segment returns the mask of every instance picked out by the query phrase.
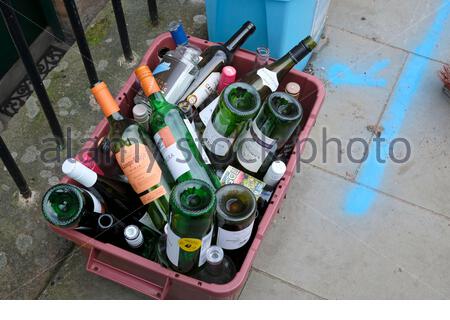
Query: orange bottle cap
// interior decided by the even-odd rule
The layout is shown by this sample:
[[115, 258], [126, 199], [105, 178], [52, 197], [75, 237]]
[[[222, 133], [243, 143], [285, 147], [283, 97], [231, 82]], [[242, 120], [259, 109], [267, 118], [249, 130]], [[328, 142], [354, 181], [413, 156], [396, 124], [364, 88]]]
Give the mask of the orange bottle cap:
[[157, 84], [156, 80], [153, 75], [148, 66], [144, 65], [135, 69], [135, 73], [140, 83], [143, 90], [147, 97], [151, 95], [156, 92], [160, 91], [159, 85]]
[[95, 98], [97, 102], [100, 106], [105, 116], [105, 117], [109, 117], [111, 114], [121, 111], [115, 99], [111, 94], [107, 86], [104, 82], [100, 82], [95, 84], [91, 91]]

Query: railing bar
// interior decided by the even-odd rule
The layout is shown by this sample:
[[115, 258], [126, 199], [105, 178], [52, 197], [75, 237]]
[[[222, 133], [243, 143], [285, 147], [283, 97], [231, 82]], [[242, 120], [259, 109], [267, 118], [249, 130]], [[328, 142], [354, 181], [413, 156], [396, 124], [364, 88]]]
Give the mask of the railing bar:
[[133, 61], [133, 56], [130, 43], [124, 14], [122, 5], [120, 0], [112, 0], [112, 4], [113, 8], [118, 29], [119, 34], [122, 47], [125, 58], [129, 61]]
[[157, 7], [156, 0], [150, 0], [146, 1], [148, 2], [149, 15], [152, 23], [152, 25], [156, 26], [158, 23], [158, 12]]

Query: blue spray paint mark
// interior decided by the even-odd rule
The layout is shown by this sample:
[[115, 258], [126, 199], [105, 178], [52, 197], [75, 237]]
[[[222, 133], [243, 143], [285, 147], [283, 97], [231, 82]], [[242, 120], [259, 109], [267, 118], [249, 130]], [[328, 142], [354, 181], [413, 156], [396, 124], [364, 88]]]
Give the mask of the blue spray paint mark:
[[[385, 112], [383, 125], [384, 129], [383, 137], [387, 140], [380, 144], [380, 159], [387, 160], [389, 153], [389, 143], [396, 138], [415, 94], [422, 81], [422, 76], [429, 63], [428, 59], [415, 55], [411, 55], [406, 64], [400, 77], [390, 104]], [[429, 56], [439, 41], [440, 37], [446, 32], [444, 25], [450, 14], [450, 0], [444, 0], [440, 10], [435, 19], [423, 42], [415, 51], [418, 55]], [[363, 165], [359, 173], [357, 181], [362, 184], [374, 188], [378, 188], [384, 176], [385, 165], [376, 159], [377, 155], [376, 144], [372, 142], [368, 159]], [[375, 199], [376, 193], [371, 189], [361, 185], [357, 185], [351, 190], [346, 199], [345, 208], [348, 213], [354, 215], [362, 215], [370, 208]]]
[[386, 59], [377, 62], [363, 74], [357, 74], [352, 71], [347, 65], [341, 64], [335, 64], [331, 66], [328, 70], [327, 77], [328, 80], [335, 85], [350, 85], [357, 86], [380, 87], [384, 87], [387, 85], [387, 81], [385, 79], [377, 77], [377, 74], [390, 65], [390, 61]]

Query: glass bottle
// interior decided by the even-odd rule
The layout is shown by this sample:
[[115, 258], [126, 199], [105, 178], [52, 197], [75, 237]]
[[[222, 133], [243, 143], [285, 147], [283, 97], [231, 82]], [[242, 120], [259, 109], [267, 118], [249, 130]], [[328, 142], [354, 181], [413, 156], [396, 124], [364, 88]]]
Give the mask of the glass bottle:
[[216, 208], [216, 201], [215, 190], [210, 185], [203, 181], [199, 180], [190, 180], [178, 184], [173, 190], [170, 198], [171, 212], [167, 238], [166, 251], [171, 268], [180, 273], [186, 273], [195, 272], [197, 268], [203, 265], [206, 260], [206, 250], [210, 247], [213, 233], [213, 221]]
[[290, 95], [280, 92], [275, 92], [268, 97], [255, 119], [246, 131], [242, 133], [235, 145], [236, 148], [237, 162], [244, 170], [261, 179], [274, 159], [278, 150], [280, 150], [288, 140], [295, 129], [299, 126], [303, 112], [299, 102]]
[[149, 229], [144, 227], [140, 229], [137, 225], [129, 225], [124, 228], [123, 235], [128, 245], [130, 251], [134, 253], [150, 260], [155, 261], [156, 259], [156, 244], [157, 242], [158, 236]]
[[142, 66], [134, 70], [149, 100], [152, 110], [152, 116], [150, 124], [150, 130], [159, 149], [172, 176], [178, 183], [195, 178], [205, 181], [215, 188], [219, 187], [220, 183], [218, 179], [212, 171], [209, 165], [209, 159], [199, 151], [197, 146], [187, 126], [191, 125], [189, 121], [185, 118], [179, 108], [174, 105], [167, 102], [161, 92], [150, 70], [147, 66]]
[[127, 177], [131, 186], [140, 199], [143, 205], [147, 205], [147, 214], [142, 217], [141, 222], [161, 233], [167, 221], [167, 216], [169, 211], [168, 194], [171, 182], [167, 174], [163, 163], [158, 163], [158, 153], [150, 138], [134, 120], [124, 117], [120, 112], [119, 106], [104, 83], [100, 82], [95, 85], [91, 90], [95, 97], [110, 125], [109, 136], [111, 143], [111, 149], [114, 154], [117, 161], [122, 170]]
[[255, 88], [245, 83], [237, 82], [228, 86], [222, 93], [220, 97], [218, 106], [214, 111], [207, 125], [203, 134], [203, 142], [206, 148], [206, 152], [217, 168], [225, 167], [231, 161], [232, 157], [229, 152], [236, 138], [248, 121], [254, 117], [260, 108], [260, 98]]
[[157, 259], [158, 263], [162, 265], [163, 267], [168, 268], [170, 267], [169, 261], [166, 252], [167, 237], [169, 225], [167, 223], [164, 229], [164, 232], [159, 238], [157, 246]]
[[266, 99], [269, 94], [276, 91], [280, 83], [286, 74], [300, 61], [304, 58], [314, 49], [317, 44], [309, 35], [282, 57], [273, 63], [253, 71], [244, 76], [240, 81], [250, 84], [256, 88], [260, 95], [262, 102]]
[[225, 255], [223, 250], [218, 246], [212, 246], [207, 250], [206, 257], [206, 264], [204, 268], [196, 275], [194, 277], [200, 280], [208, 283], [225, 284], [231, 281], [234, 277], [236, 273], [236, 268], [233, 262], [229, 257]]
[[219, 44], [206, 48], [201, 54], [200, 62], [198, 63], [199, 73], [195, 79], [187, 89], [184, 95], [182, 96], [181, 101], [186, 100], [187, 96], [193, 93], [210, 74], [214, 72], [219, 72], [226, 65], [230, 64], [232, 60], [234, 52], [239, 48], [256, 29], [255, 25], [251, 22], [247, 20], [241, 27], [228, 41], [223, 44]]
[[269, 48], [263, 47], [257, 47], [256, 50], [255, 58], [253, 68], [253, 70], [256, 70], [261, 68], [269, 64], [270, 55], [270, 51]]

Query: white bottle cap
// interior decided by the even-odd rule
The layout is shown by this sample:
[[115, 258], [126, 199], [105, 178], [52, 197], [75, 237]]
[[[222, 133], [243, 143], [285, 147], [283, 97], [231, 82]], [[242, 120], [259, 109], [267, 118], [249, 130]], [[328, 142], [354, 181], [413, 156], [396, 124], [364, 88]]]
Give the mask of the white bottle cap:
[[224, 252], [222, 248], [218, 246], [212, 246], [207, 250], [206, 254], [206, 258], [207, 262], [208, 263], [212, 265], [217, 265], [221, 263], [223, 261], [224, 257]]
[[273, 187], [278, 183], [283, 176], [286, 171], [286, 167], [285, 163], [279, 160], [275, 160], [271, 165], [265, 175], [263, 179], [264, 183]]
[[144, 104], [137, 104], [133, 107], [132, 111], [134, 119], [138, 122], [147, 121], [148, 121], [149, 117], [148, 107]]
[[136, 248], [140, 247], [143, 244], [144, 240], [141, 230], [136, 226], [134, 225], [130, 225], [125, 228], [124, 233], [125, 238], [127, 242], [131, 247]]
[[70, 158], [65, 160], [62, 166], [62, 170], [64, 174], [86, 187], [88, 188], [93, 186], [97, 180], [97, 175], [94, 171], [90, 169], [80, 162], [73, 158]]

